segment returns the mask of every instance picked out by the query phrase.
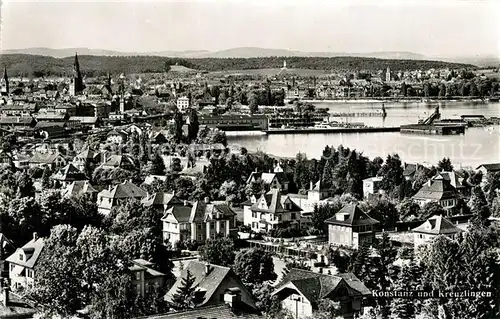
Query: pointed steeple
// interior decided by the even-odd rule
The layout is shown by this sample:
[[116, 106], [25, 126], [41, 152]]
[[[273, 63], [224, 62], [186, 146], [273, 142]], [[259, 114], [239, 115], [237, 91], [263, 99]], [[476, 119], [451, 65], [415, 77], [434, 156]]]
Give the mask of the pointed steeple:
[[75, 56], [73, 68], [73, 85], [71, 94], [76, 95], [83, 91], [84, 87], [83, 86], [83, 81], [82, 76], [80, 71], [80, 67], [77, 53], [75, 53]]
[[9, 92], [9, 82], [7, 73], [7, 69], [5, 65], [4, 66], [4, 71], [1, 83], [1, 93], [8, 94]]

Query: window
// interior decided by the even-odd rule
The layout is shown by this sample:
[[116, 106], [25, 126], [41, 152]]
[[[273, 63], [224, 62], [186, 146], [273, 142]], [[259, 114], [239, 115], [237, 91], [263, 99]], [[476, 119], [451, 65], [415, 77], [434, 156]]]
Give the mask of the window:
[[291, 218], [292, 220], [296, 219], [296, 213], [291, 213]]
[[136, 272], [136, 280], [141, 280], [141, 273], [140, 272]]
[[19, 254], [19, 260], [22, 261], [23, 261], [23, 256], [24, 258], [23, 254]]

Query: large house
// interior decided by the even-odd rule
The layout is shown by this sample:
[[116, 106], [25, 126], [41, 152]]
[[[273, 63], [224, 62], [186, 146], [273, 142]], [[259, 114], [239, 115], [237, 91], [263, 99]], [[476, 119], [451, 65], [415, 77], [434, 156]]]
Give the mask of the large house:
[[302, 210], [290, 197], [281, 195], [280, 189], [273, 188], [266, 194], [261, 195], [255, 202], [251, 201], [244, 204], [244, 217], [243, 224], [251, 227], [252, 231], [257, 232], [266, 232], [272, 229], [285, 228], [290, 226], [299, 229], [309, 224], [309, 219], [301, 214]]
[[362, 245], [370, 245], [374, 243], [375, 237], [375, 228], [380, 222], [370, 217], [359, 208], [357, 204], [352, 203], [346, 205], [332, 217], [326, 220], [325, 223], [328, 224], [328, 234], [329, 244], [334, 245], [344, 245], [354, 247], [356, 248]]
[[279, 189], [284, 192], [288, 192], [289, 183], [283, 171], [279, 165], [277, 165], [273, 172], [266, 173], [260, 172], [252, 172], [247, 180], [247, 184], [256, 181], [263, 181], [264, 184], [268, 186], [272, 189]]
[[414, 200], [421, 206], [431, 202], [436, 202], [441, 205], [445, 209], [450, 209], [454, 207], [458, 202], [460, 196], [456, 188], [452, 185], [449, 174], [446, 178], [443, 175], [439, 174], [423, 185], [417, 193], [411, 198]]
[[127, 170], [131, 170], [135, 169], [135, 162], [133, 157], [127, 154], [123, 154], [125, 155], [110, 155], [109, 157], [103, 156], [103, 160], [104, 162], [100, 167], [104, 169], [114, 169], [119, 168]]
[[439, 215], [431, 217], [425, 222], [421, 225], [413, 229], [412, 231], [414, 235], [414, 245], [416, 249], [419, 246], [427, 243], [439, 236], [442, 235], [452, 238], [456, 238], [457, 235], [464, 231], [454, 225], [447, 219]]
[[113, 207], [118, 206], [122, 203], [132, 199], [140, 200], [147, 196], [147, 192], [138, 187], [131, 182], [127, 181], [126, 182], [118, 184], [113, 187], [109, 189], [106, 189], [98, 193], [97, 200], [98, 210], [101, 214], [108, 215], [111, 211]]
[[163, 223], [163, 236], [164, 242], [169, 242], [173, 245], [180, 241], [184, 241], [190, 239], [202, 242], [209, 238], [215, 238], [216, 234], [221, 234], [228, 236], [236, 226], [235, 212], [225, 203], [217, 202], [211, 203], [207, 198], [203, 201], [197, 201], [192, 204], [187, 201], [180, 205], [176, 204], [167, 209], [161, 220]]
[[378, 176], [374, 177], [371, 177], [363, 180], [363, 194], [365, 199], [369, 197], [371, 195], [378, 194], [380, 191], [383, 178], [384, 177]]
[[37, 262], [44, 246], [44, 239], [38, 237], [37, 233], [33, 233], [33, 239], [22, 247], [17, 249], [13, 254], [6, 259], [9, 264], [9, 278], [12, 288], [16, 290], [33, 287]]
[[87, 181], [74, 181], [68, 185], [61, 191], [62, 197], [66, 198], [82, 196], [87, 195], [89, 196], [94, 200], [98, 199], [97, 198], [98, 191]]
[[194, 261], [190, 261], [179, 277], [171, 288], [167, 293], [164, 300], [172, 304], [172, 298], [177, 292], [188, 272], [195, 278], [194, 284], [197, 288], [197, 292], [201, 301], [196, 307], [216, 305], [225, 303], [225, 299], [230, 299], [235, 303], [240, 303], [243, 307], [256, 308], [254, 298], [250, 292], [231, 268]]
[[52, 179], [61, 183], [62, 187], [66, 187], [71, 183], [75, 181], [84, 181], [88, 180], [88, 177], [71, 163], [62, 168], [57, 173], [52, 176]]
[[100, 153], [89, 149], [85, 149], [74, 157], [73, 160], [73, 164], [81, 171], [86, 171], [86, 168], [90, 165], [99, 163]]
[[45, 153], [47, 154], [35, 153], [29, 160], [29, 166], [30, 168], [34, 167], [38, 167], [42, 168], [44, 167], [48, 167], [52, 170], [65, 166], [67, 163], [66, 159], [60, 154], [56, 152], [57, 153]]
[[356, 276], [351, 273], [345, 273], [334, 275], [329, 275], [303, 270], [293, 268], [282, 280], [273, 293], [280, 301], [283, 309], [287, 309], [298, 319], [311, 317], [318, 308], [319, 301], [324, 300], [330, 300], [340, 303], [340, 317], [345, 318], [354, 318], [354, 316], [362, 311], [362, 307], [363, 300], [371, 296], [371, 292]]
[[155, 287], [163, 287], [166, 275], [154, 269], [154, 264], [150, 262], [143, 259], [135, 259], [131, 261], [131, 265], [129, 268], [133, 275], [132, 284], [136, 289], [137, 294], [143, 297]]
[[151, 206], [156, 209], [160, 211], [164, 212], [170, 207], [174, 205], [181, 205], [184, 203], [177, 197], [176, 197], [174, 193], [159, 192], [149, 195], [142, 200], [142, 203], [147, 207]]

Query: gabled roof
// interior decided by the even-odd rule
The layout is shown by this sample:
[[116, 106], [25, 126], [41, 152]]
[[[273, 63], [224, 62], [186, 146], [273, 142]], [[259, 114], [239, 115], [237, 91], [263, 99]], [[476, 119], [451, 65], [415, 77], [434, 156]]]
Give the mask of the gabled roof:
[[62, 195], [67, 197], [83, 195], [84, 194], [94, 194], [99, 192], [86, 180], [83, 181], [76, 181], [72, 182], [65, 190], [64, 189]]
[[99, 153], [96, 152], [87, 148], [75, 156], [76, 158], [89, 160], [90, 159], [94, 159]]
[[87, 176], [72, 164], [70, 163], [63, 168], [58, 171], [52, 178], [55, 180], [64, 181], [79, 181], [88, 180]]
[[457, 196], [455, 188], [452, 187], [449, 180], [445, 180], [442, 176], [439, 175], [431, 179], [421, 187], [419, 191], [412, 197], [413, 199], [432, 200], [438, 200], [450, 198], [454, 198]]
[[[34, 268], [42, 250], [44, 246], [44, 238], [34, 238], [7, 258], [6, 261], [13, 264], [29, 268]], [[26, 260], [20, 260], [20, 250], [23, 250], [26, 256]]]
[[[210, 300], [215, 292], [228, 277], [232, 277], [233, 278], [232, 282], [238, 283], [237, 288], [247, 291], [246, 288], [238, 277], [231, 268], [217, 265], [209, 264], [209, 272], [206, 273], [207, 264], [194, 260], [189, 262], [186, 268], [183, 270], [181, 275], [167, 293], [165, 297], [165, 301], [171, 301], [174, 294], [175, 294], [182, 283], [182, 279], [186, 277], [188, 270], [195, 279], [194, 285], [205, 292], [203, 300], [198, 306], [202, 306]], [[254, 304], [248, 306], [256, 307]]]
[[191, 214], [188, 222], [199, 222], [206, 221], [210, 216], [212, 219], [216, 219], [217, 212], [219, 215], [219, 219], [225, 219], [230, 218], [235, 216], [237, 214], [226, 204], [221, 202], [217, 202], [207, 203], [203, 201], [197, 201], [192, 205]]
[[370, 217], [364, 212], [359, 208], [357, 204], [352, 203], [346, 205], [337, 213], [332, 217], [325, 220], [325, 223], [337, 225], [352, 226], [358, 226], [375, 225], [380, 222]]
[[111, 155], [106, 161], [103, 165], [106, 166], [117, 167], [121, 167], [125, 164], [135, 165], [134, 161], [131, 156], [127, 155]]
[[489, 172], [495, 172], [500, 171], [500, 163], [491, 163], [489, 164], [483, 164], [479, 165], [476, 169], [483, 167]]
[[183, 202], [177, 197], [172, 193], [160, 192], [158, 192], [148, 197], [143, 199], [142, 201], [145, 206], [149, 206], [153, 205], [155, 206], [164, 205], [168, 205], [183, 204]]
[[152, 278], [165, 277], [166, 275], [152, 268], [154, 264], [146, 260], [142, 259], [135, 259], [131, 261], [132, 264], [129, 268], [129, 270], [134, 271], [144, 271], [146, 279], [147, 278]]
[[182, 311], [177, 312], [173, 312], [161, 315], [154, 315], [143, 319], [171, 319], [198, 319], [202, 318], [213, 319], [227, 319], [240, 318], [251, 319], [264, 318], [264, 316], [255, 313], [251, 313], [244, 311], [239, 307], [235, 307], [231, 308], [229, 305], [221, 303], [215, 305], [200, 307], [193, 309]]
[[416, 173], [418, 165], [419, 164], [406, 164], [406, 165], [403, 172], [403, 176], [412, 176]]
[[100, 197], [110, 198], [114, 199], [141, 198], [146, 197], [147, 193], [139, 187], [133, 184], [132, 182], [127, 181], [120, 184], [115, 185], [111, 190], [104, 190], [99, 193]]
[[354, 275], [350, 273], [337, 275], [329, 275], [293, 268], [282, 280], [273, 293], [273, 295], [277, 294], [286, 289], [293, 289], [299, 292], [313, 304], [316, 304], [319, 300], [327, 298], [339, 287], [346, 287], [350, 296], [364, 296], [371, 295], [371, 293], [361, 281]]
[[[0, 233], [0, 248], [5, 248], [10, 246], [13, 247], [13, 242], [6, 237], [3, 233]], [[1, 255], [0, 257], [2, 257]]]
[[165, 221], [168, 215], [170, 214], [176, 219], [178, 223], [186, 223], [190, 221], [191, 212], [192, 210], [192, 206], [190, 205], [175, 205], [167, 209], [164, 215], [161, 220]]
[[465, 183], [464, 182], [464, 177], [453, 171], [450, 172], [444, 171], [439, 173], [433, 178], [434, 180], [437, 176], [441, 176], [444, 180], [449, 182], [451, 186], [455, 188], [456, 189], [465, 188], [463, 187], [469, 186]]
[[28, 162], [32, 163], [47, 164], [51, 164], [55, 162], [58, 158], [63, 157], [58, 153], [49, 154], [51, 153], [42, 154], [40, 153], [35, 153]]
[[[260, 196], [260, 197], [254, 205], [250, 208], [254, 211], [270, 213], [280, 213], [285, 212], [281, 200], [281, 194], [279, 189], [272, 189], [267, 193]], [[265, 208], [258, 207], [262, 200], [266, 200], [265, 201], [267, 207]]]
[[444, 234], [442, 235], [449, 234], [453, 234], [462, 232], [462, 230], [452, 224], [449, 220], [445, 218], [440, 215], [430, 217], [426, 222], [421, 225], [417, 227], [412, 230], [413, 232], [431, 234], [437, 235]]

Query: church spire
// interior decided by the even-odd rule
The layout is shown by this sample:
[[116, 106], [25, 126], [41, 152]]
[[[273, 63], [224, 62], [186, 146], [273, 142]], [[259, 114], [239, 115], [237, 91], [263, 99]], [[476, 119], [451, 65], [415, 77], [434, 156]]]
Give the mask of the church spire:
[[7, 69], [5, 65], [4, 66], [4, 71], [3, 76], [1, 82], [1, 93], [6, 94], [10, 93], [9, 92], [9, 82], [7, 73]]
[[71, 90], [72, 95], [76, 95], [83, 91], [84, 87], [83, 86], [83, 81], [82, 76], [80, 71], [80, 67], [77, 53], [75, 53], [75, 56], [73, 68], [73, 86]]

